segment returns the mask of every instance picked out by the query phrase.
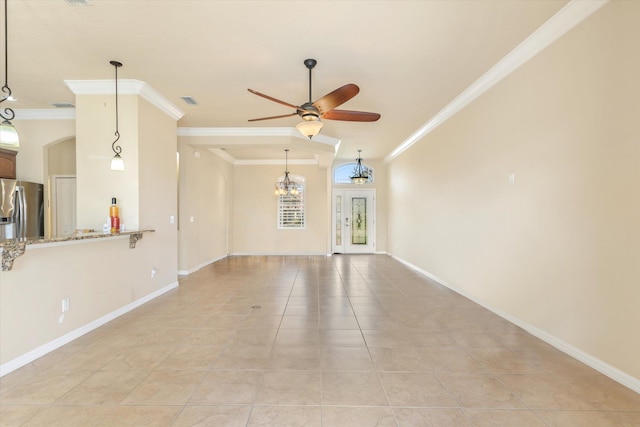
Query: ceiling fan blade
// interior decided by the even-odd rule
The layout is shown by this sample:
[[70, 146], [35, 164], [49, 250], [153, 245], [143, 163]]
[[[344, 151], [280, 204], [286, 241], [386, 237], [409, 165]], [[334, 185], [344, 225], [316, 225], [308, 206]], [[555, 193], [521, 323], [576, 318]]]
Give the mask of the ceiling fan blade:
[[264, 117], [262, 118], [250, 119], [248, 120], [249, 122], [274, 119], [289, 117], [296, 115], [298, 114], [296, 113], [292, 113], [288, 114], [275, 116]]
[[302, 111], [300, 107], [272, 97], [261, 93], [256, 91], [252, 89], [248, 89], [248, 91], [254, 94], [264, 98], [280, 104], [294, 109]]
[[331, 110], [321, 115], [322, 119], [336, 120], [347, 121], [366, 122], [370, 122], [377, 121], [381, 117], [380, 114], [376, 113], [358, 111], [340, 110]]
[[359, 93], [359, 87], [354, 84], [346, 84], [312, 103], [321, 113], [325, 113], [335, 108], [354, 97]]

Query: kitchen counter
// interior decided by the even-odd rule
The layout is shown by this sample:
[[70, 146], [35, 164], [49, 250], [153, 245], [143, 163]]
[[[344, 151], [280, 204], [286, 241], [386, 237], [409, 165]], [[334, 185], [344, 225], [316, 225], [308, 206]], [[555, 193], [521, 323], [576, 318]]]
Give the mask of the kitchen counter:
[[144, 233], [154, 232], [156, 230], [150, 229], [144, 229], [140, 230], [133, 230], [110, 234], [94, 232], [77, 232], [71, 235], [47, 237], [37, 237], [31, 238], [11, 239], [0, 242], [0, 249], [2, 249], [2, 271], [10, 271], [13, 266], [13, 261], [18, 257], [23, 255], [28, 245], [38, 245], [37, 247], [55, 244], [63, 244], [67, 242], [90, 241], [97, 239], [120, 237], [129, 236], [129, 247], [132, 249], [136, 247], [136, 242], [142, 238]]

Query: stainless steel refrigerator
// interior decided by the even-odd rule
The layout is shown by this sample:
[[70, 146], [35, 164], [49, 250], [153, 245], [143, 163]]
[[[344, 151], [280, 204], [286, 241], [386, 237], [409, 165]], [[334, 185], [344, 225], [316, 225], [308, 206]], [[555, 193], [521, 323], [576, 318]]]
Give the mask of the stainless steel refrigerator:
[[10, 179], [0, 179], [0, 240], [19, 238], [27, 238], [44, 236], [44, 219], [43, 186], [42, 184]]

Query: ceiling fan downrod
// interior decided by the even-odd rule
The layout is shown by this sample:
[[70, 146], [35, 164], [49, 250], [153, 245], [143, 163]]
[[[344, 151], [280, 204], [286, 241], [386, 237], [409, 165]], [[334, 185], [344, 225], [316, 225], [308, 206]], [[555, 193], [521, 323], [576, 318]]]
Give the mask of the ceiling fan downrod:
[[317, 62], [315, 59], [307, 59], [304, 61], [304, 65], [308, 68], [309, 72], [309, 103], [312, 103], [312, 69], [316, 66]]

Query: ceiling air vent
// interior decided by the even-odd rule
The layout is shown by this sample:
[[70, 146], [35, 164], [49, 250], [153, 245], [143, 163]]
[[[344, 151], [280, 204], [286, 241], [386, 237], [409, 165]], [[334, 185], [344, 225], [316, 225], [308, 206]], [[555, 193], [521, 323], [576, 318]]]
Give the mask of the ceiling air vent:
[[57, 108], [75, 108], [75, 105], [70, 103], [51, 103], [51, 105]]
[[197, 105], [197, 102], [193, 97], [189, 96], [184, 96], [180, 98], [183, 99], [184, 102], [190, 105]]
[[76, 6], [89, 6], [90, 4], [90, 0], [66, 0], [69, 5]]

